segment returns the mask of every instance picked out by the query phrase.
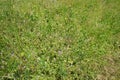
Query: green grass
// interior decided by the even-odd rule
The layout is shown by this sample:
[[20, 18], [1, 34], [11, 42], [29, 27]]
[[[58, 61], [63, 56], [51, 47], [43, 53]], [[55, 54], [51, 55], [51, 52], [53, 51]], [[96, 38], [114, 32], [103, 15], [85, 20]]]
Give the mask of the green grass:
[[120, 9], [119, 4], [120, 6], [120, 0], [0, 0], [0, 80], [119, 80], [120, 78]]

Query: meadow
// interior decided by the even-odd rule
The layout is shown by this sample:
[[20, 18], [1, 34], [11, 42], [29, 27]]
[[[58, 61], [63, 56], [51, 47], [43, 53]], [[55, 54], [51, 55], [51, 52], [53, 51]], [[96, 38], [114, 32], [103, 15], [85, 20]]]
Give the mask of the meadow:
[[120, 0], [0, 0], [0, 80], [119, 80], [120, 78]]

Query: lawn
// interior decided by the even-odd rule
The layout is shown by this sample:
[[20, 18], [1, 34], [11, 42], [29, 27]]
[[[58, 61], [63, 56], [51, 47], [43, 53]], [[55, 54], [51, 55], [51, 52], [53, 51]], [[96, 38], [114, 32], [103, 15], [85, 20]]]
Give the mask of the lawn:
[[0, 80], [119, 80], [120, 78], [120, 0], [0, 0]]

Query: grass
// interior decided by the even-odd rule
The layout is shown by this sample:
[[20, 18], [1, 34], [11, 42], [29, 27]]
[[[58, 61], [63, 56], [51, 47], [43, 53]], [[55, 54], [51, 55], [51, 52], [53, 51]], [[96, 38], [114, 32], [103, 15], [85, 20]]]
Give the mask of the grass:
[[3, 80], [119, 80], [120, 78], [120, 13], [120, 1], [118, 0], [61, 0], [0, 0], [0, 79]]

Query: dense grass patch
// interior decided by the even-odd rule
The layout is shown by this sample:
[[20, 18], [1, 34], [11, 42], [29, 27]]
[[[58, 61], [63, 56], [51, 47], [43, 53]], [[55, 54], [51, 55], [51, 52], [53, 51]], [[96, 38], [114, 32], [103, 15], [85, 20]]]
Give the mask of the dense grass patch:
[[0, 0], [0, 79], [3, 80], [61, 80], [116, 80], [120, 79], [120, 33], [120, 1], [118, 0], [78, 0]]

